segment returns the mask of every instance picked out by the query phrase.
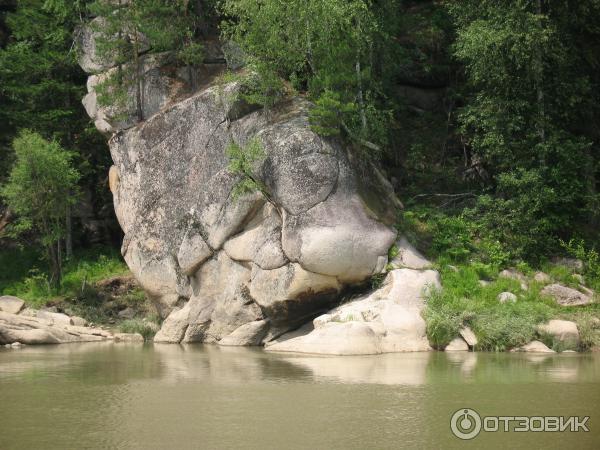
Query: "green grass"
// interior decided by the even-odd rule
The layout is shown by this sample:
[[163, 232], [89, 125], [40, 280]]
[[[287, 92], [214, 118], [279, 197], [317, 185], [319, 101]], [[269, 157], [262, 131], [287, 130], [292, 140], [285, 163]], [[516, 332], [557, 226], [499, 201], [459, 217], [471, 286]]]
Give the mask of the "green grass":
[[[600, 305], [596, 303], [585, 307], [561, 307], [552, 300], [541, 296], [540, 291], [543, 286], [531, 280], [528, 291], [522, 290], [519, 283], [513, 279], [496, 278], [497, 270], [482, 264], [475, 263], [458, 266], [458, 271], [452, 270], [445, 265], [440, 268], [443, 290], [434, 293], [428, 298], [424, 316], [426, 320], [428, 338], [434, 347], [441, 349], [457, 336], [461, 326], [469, 326], [479, 339], [477, 350], [504, 351], [523, 345], [535, 339], [541, 339], [548, 345], [558, 351], [567, 349], [559, 342], [555, 342], [550, 336], [540, 336], [536, 329], [538, 325], [554, 318], [576, 321], [582, 338], [578, 350], [585, 350], [595, 345], [600, 345], [600, 335], [594, 317], [600, 317]], [[518, 296], [517, 303], [500, 303], [497, 299], [498, 294], [505, 291], [512, 292]], [[478, 281], [483, 278], [492, 279], [489, 285], [482, 287]]]
[[[539, 286], [532, 286], [530, 291], [522, 291], [518, 282], [510, 279], [500, 278], [493, 281], [487, 286], [481, 286], [479, 282], [480, 278], [491, 278], [495, 271], [491, 268], [479, 265], [458, 266], [458, 271], [451, 270], [446, 267], [441, 268], [443, 290], [432, 294], [428, 300], [426, 309], [424, 314], [427, 322], [427, 330], [430, 341], [436, 348], [442, 348], [455, 337], [462, 326], [470, 326], [479, 339], [478, 350], [503, 351], [529, 342], [535, 335], [535, 326], [553, 316], [553, 307], [550, 302], [539, 297]], [[516, 303], [501, 303], [496, 299], [500, 292], [512, 292], [520, 297]]]
[[150, 340], [156, 333], [159, 330], [160, 326], [156, 317], [154, 320], [149, 320], [145, 321], [140, 319], [135, 319], [127, 320], [121, 323], [119, 327], [120, 331], [124, 333], [138, 333], [142, 335], [145, 340]]
[[63, 268], [63, 280], [60, 288], [54, 288], [50, 286], [47, 276], [47, 265], [38, 254], [30, 250], [4, 249], [0, 252], [0, 266], [4, 268], [0, 276], [0, 293], [4, 295], [13, 295], [21, 298], [27, 302], [30, 306], [39, 307], [50, 301], [54, 301], [67, 298], [79, 298], [94, 294], [90, 292], [90, 286], [99, 280], [115, 276], [129, 274], [128, 269], [117, 250], [101, 247], [76, 253], [72, 259], [66, 262]]

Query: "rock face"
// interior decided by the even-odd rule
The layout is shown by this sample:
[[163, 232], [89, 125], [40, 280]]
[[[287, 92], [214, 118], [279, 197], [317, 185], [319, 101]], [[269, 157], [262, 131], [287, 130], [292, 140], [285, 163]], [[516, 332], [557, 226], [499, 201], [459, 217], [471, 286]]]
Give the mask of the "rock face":
[[424, 297], [430, 289], [441, 287], [439, 274], [433, 270], [420, 271], [408, 269], [398, 269], [390, 272], [381, 288], [370, 295], [342, 305], [314, 319], [312, 323], [295, 332], [287, 334], [265, 345], [268, 351], [342, 355], [372, 354], [431, 350], [426, 335], [426, 325], [421, 315], [424, 304]]
[[[210, 84], [213, 76], [223, 64], [206, 64], [196, 70], [195, 84], [202, 87], [191, 96], [183, 72], [171, 66], [167, 55], [143, 55], [144, 115], [144, 121], [138, 124], [128, 109], [117, 114], [97, 104], [94, 86], [112, 69], [109, 61], [98, 61], [95, 55], [82, 56], [82, 68], [94, 73], [88, 81], [89, 92], [83, 102], [99, 130], [112, 135], [109, 143], [114, 165], [108, 174], [116, 215], [125, 234], [122, 251], [128, 265], [165, 320], [155, 342], [216, 342], [231, 335], [227, 342], [256, 343], [263, 326], [269, 328], [267, 340], [301, 324], [333, 305], [337, 295], [346, 287], [361, 283], [386, 267], [388, 250], [396, 238], [396, 232], [389, 224], [389, 208], [377, 198], [394, 198], [389, 183], [382, 182], [385, 196], [372, 196], [356, 174], [346, 149], [335, 140], [323, 138], [312, 132], [308, 121], [309, 103], [300, 99], [287, 99], [267, 113], [240, 98], [240, 83]], [[255, 164], [253, 176], [264, 184], [267, 196], [257, 192], [235, 197], [234, 190], [241, 178], [228, 169], [227, 149], [233, 142], [243, 147], [256, 138], [261, 145], [266, 156]], [[87, 33], [81, 50], [92, 49], [93, 34]], [[260, 333], [249, 325], [261, 322]]]
[[30, 345], [35, 344], [57, 344], [75, 342], [88, 342], [112, 339], [112, 335], [104, 330], [63, 324], [39, 318], [0, 312], [0, 344], [10, 344], [17, 342]]

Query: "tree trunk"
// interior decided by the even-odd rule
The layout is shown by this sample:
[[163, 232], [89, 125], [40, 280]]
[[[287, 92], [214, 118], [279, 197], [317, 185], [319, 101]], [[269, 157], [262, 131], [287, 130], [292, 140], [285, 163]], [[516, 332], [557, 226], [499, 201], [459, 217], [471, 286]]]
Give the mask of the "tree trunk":
[[135, 76], [136, 102], [137, 117], [139, 121], [144, 121], [143, 112], [143, 102], [141, 85], [142, 81], [140, 71], [139, 44], [138, 33], [137, 28], [134, 28], [134, 46], [133, 50], [134, 54]]
[[[541, 141], [545, 142], [546, 138], [545, 121], [545, 105], [543, 85], [543, 76], [544, 72], [543, 65], [543, 55], [541, 47], [539, 47], [536, 56], [537, 61], [536, 62], [537, 67], [536, 70], [536, 88], [538, 112], [538, 131]], [[543, 0], [537, 0], [536, 8], [536, 12], [538, 16], [538, 25], [541, 33], [543, 30], [543, 25], [541, 16], [543, 12]]]
[[71, 206], [67, 204], [66, 213], [66, 223], [65, 221], [66, 229], [65, 243], [66, 257], [67, 259], [71, 259], [73, 254], [72, 233], [72, 213]]
[[365, 109], [363, 90], [362, 84], [361, 73], [361, 68], [359, 54], [357, 56], [355, 67], [357, 79], [358, 87], [358, 96], [359, 110], [363, 135], [367, 129], [367, 121]]

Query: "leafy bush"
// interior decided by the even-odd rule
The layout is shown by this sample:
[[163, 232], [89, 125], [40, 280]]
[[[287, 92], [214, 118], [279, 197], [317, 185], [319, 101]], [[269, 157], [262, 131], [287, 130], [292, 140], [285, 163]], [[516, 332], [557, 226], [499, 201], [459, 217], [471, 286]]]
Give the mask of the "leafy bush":
[[124, 333], [138, 333], [142, 335], [145, 340], [150, 340], [156, 334], [160, 327], [157, 323], [150, 321], [146, 320], [134, 319], [130, 319], [132, 320], [127, 320], [121, 323], [119, 326], [120, 331]]

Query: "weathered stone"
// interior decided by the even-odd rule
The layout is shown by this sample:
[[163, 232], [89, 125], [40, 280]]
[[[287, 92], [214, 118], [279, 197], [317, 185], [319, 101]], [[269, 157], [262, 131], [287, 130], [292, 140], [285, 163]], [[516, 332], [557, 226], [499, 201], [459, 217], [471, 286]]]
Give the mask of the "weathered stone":
[[0, 296], [0, 311], [6, 312], [12, 314], [17, 314], [24, 308], [25, 302], [18, 297], [8, 296]]
[[193, 279], [194, 294], [188, 304], [190, 308], [189, 327], [184, 337], [183, 342], [217, 342], [244, 324], [264, 319], [263, 313], [248, 292], [251, 272], [247, 267], [229, 258], [225, 252], [221, 251], [218, 255], [202, 266]]
[[250, 286], [250, 295], [265, 312], [276, 321], [292, 321], [296, 318], [308, 316], [312, 312], [330, 304], [332, 297], [339, 293], [341, 286], [337, 278], [307, 271], [300, 264], [292, 263], [278, 269], [270, 270], [264, 270], [255, 265], [252, 270]]
[[424, 304], [424, 297], [431, 289], [440, 287], [439, 274], [433, 271], [417, 271], [409, 269], [399, 269], [390, 272], [381, 288], [370, 295], [342, 305], [314, 319], [312, 326], [305, 326], [301, 330], [286, 334], [264, 346], [270, 351], [345, 355], [356, 354], [371, 354], [431, 350], [426, 335], [426, 325], [421, 315]]
[[80, 327], [84, 327], [88, 325], [88, 321], [85, 319], [81, 317], [77, 316], [71, 316], [72, 325]]
[[269, 203], [264, 205], [262, 211], [253, 218], [251, 222], [247, 225], [243, 232], [235, 236], [225, 243], [224, 248], [229, 257], [237, 261], [253, 262], [262, 269], [271, 270], [279, 268], [289, 262], [283, 253], [281, 246], [281, 218], [279, 213], [274, 206]]
[[413, 246], [409, 243], [405, 236], [403, 236], [395, 243], [398, 253], [389, 264], [394, 268], [401, 268], [403, 267], [413, 269], [425, 269], [431, 267], [431, 263]]
[[477, 338], [472, 330], [468, 327], [462, 327], [459, 331], [459, 333], [464, 340], [469, 346], [470, 347], [475, 347], [478, 343], [478, 342]]
[[547, 284], [552, 282], [552, 278], [547, 274], [543, 272], [536, 272], [534, 276], [534, 280], [539, 283]]
[[579, 259], [566, 257], [555, 257], [550, 261], [555, 265], [563, 266], [575, 271], [583, 271], [584, 267], [583, 261]]
[[507, 278], [515, 280], [519, 282], [522, 289], [527, 291], [528, 287], [527, 277], [520, 272], [515, 269], [505, 269], [499, 273], [499, 278]]
[[189, 325], [189, 320], [188, 318], [190, 310], [189, 306], [187, 304], [184, 308], [173, 310], [164, 321], [161, 328], [154, 338], [154, 342], [159, 343], [179, 343], [183, 338]]
[[467, 343], [464, 339], [460, 337], [457, 337], [451, 341], [444, 349], [445, 352], [464, 351], [468, 351], [469, 347]]
[[[212, 84], [213, 76], [224, 67], [220, 45], [206, 46], [208, 64], [192, 74], [175, 66], [171, 54], [147, 54], [140, 56], [143, 122], [136, 115], [134, 91], [129, 93], [130, 100], [123, 108], [100, 106], [94, 89], [113, 72], [110, 61], [99, 61], [95, 52], [95, 36], [88, 31], [82, 42], [84, 69], [100, 73], [90, 76], [84, 105], [100, 131], [112, 136], [109, 143], [114, 164], [108, 175], [117, 217], [125, 235], [121, 249], [126, 263], [166, 321], [155, 342], [218, 342], [245, 325], [268, 319], [272, 336], [298, 325], [319, 311], [330, 308], [336, 295], [346, 286], [361, 283], [385, 268], [389, 248], [397, 236], [392, 225], [394, 209], [400, 205], [387, 179], [373, 166], [373, 181], [367, 186], [356, 174], [353, 162], [340, 141], [319, 136], [312, 131], [307, 115], [311, 105], [303, 99], [288, 99], [270, 110], [269, 115], [240, 96], [241, 83]], [[263, 184], [266, 191], [234, 196], [240, 177], [229, 170], [228, 146], [232, 143], [244, 146], [256, 138], [264, 150], [265, 158], [252, 166], [252, 176]], [[200, 91], [191, 95], [190, 85], [201, 86]]]
[[540, 325], [537, 328], [539, 333], [549, 335], [556, 341], [561, 343], [563, 346], [576, 348], [579, 343], [580, 337], [577, 325], [575, 322], [562, 320], [550, 320], [548, 323]]
[[551, 297], [561, 306], [578, 306], [590, 304], [592, 301], [591, 297], [577, 290], [558, 284], [552, 284], [545, 287], [540, 293], [543, 295]]
[[114, 336], [114, 341], [116, 342], [133, 343], [142, 343], [144, 342], [144, 338], [141, 334], [137, 333], [116, 333]]
[[199, 232], [193, 228], [189, 228], [178, 251], [177, 259], [180, 267], [185, 274], [191, 275], [198, 270], [202, 263], [212, 256], [213, 252]]
[[501, 303], [505, 303], [510, 302], [515, 303], [517, 300], [517, 296], [514, 294], [510, 292], [502, 292], [497, 296], [497, 300]]
[[539, 341], [533, 341], [525, 345], [516, 349], [511, 350], [511, 352], [522, 352], [543, 353], [555, 353], [555, 351], [547, 347], [546, 345]]
[[241, 326], [219, 341], [219, 345], [228, 346], [247, 346], [260, 345], [268, 330], [269, 324], [267, 320], [261, 320], [259, 321], [250, 322]]
[[57, 325], [74, 325], [74, 324], [71, 318], [65, 314], [53, 312], [45, 310], [38, 310], [36, 317]]
[[0, 344], [10, 344], [14, 342], [19, 342], [25, 344], [56, 344], [74, 342], [100, 341], [101, 340], [112, 339], [112, 334], [100, 329], [61, 324], [39, 318], [0, 312]]

